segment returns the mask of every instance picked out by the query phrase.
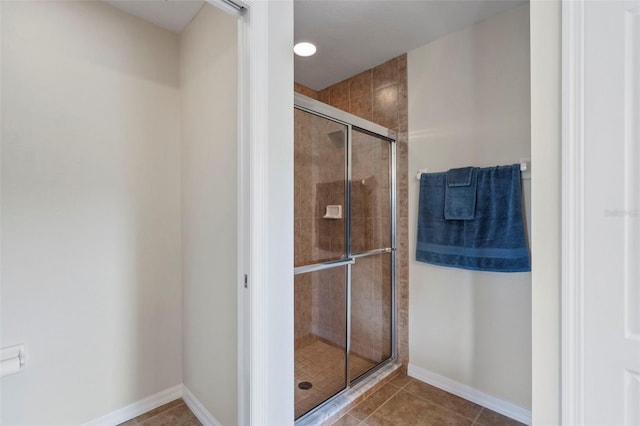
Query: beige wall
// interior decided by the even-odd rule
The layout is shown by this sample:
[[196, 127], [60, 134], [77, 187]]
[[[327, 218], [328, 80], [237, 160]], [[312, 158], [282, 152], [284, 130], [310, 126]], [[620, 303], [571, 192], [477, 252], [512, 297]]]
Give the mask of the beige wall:
[[1, 424], [82, 424], [181, 382], [180, 193], [180, 109], [178, 85], [178, 36], [129, 16], [101, 2], [2, 1], [2, 289], [1, 346], [25, 343], [28, 365], [23, 372], [2, 379]]
[[533, 425], [560, 425], [560, 338], [561, 230], [561, 6], [560, 0], [546, 1], [531, 1], [531, 126], [533, 175], [532, 186], [532, 287], [532, 340], [533, 344], [532, 381], [532, 407]]
[[[467, 165], [490, 166], [516, 163], [522, 158], [530, 158], [529, 12], [527, 4], [435, 41], [408, 53], [409, 94], [409, 192], [410, 278], [409, 321], [410, 363], [412, 367], [437, 374], [527, 409], [531, 406], [531, 273], [506, 274], [470, 271], [421, 263], [414, 260], [419, 187], [415, 175], [418, 169], [426, 168], [434, 172]], [[531, 205], [530, 180], [523, 182], [526, 211]]]
[[236, 286], [236, 20], [207, 4], [180, 37], [99, 2], [10, 2], [2, 2], [2, 294], [2, 346], [25, 343], [29, 363], [25, 372], [2, 379], [2, 424], [76, 424], [87, 422], [183, 382], [222, 424], [236, 424], [237, 349]]
[[237, 378], [237, 275], [236, 242], [237, 144], [236, 129], [237, 94], [236, 89], [237, 63], [236, 18], [206, 4], [180, 36], [180, 86], [182, 93], [182, 191], [183, 367], [184, 384], [223, 425], [236, 424]]

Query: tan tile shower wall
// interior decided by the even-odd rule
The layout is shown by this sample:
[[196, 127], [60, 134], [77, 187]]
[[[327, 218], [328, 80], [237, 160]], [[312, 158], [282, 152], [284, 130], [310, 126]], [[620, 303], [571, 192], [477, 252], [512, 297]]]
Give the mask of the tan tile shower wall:
[[[295, 249], [294, 258], [295, 266], [299, 266], [339, 259], [344, 253], [344, 219], [328, 220], [323, 218], [327, 205], [344, 205], [345, 187], [344, 126], [312, 115], [308, 113], [296, 110], [294, 114], [295, 132], [294, 164], [295, 204], [294, 218], [295, 222]], [[336, 133], [336, 138], [330, 137]]]
[[391, 297], [390, 276], [390, 253], [359, 258], [352, 269], [352, 291], [351, 308], [352, 319], [351, 328], [351, 352], [360, 357], [378, 363], [388, 358], [391, 354], [390, 325], [388, 319], [391, 315], [389, 310]]
[[[302, 228], [311, 225], [306, 216], [312, 216], [308, 212], [310, 208], [303, 206], [299, 198], [299, 188], [310, 185], [306, 180], [310, 177], [302, 172], [311, 165], [311, 158], [307, 148], [308, 142], [311, 136], [311, 124], [309, 115], [299, 113], [296, 109], [294, 116], [294, 123], [295, 129], [294, 134], [295, 140], [294, 183], [296, 187], [295, 193], [294, 230], [295, 240], [294, 244], [295, 250], [294, 258], [296, 267], [302, 264], [310, 254], [310, 248], [307, 241], [299, 238]], [[294, 301], [295, 311], [294, 332], [296, 349], [312, 337], [311, 327], [312, 313], [309, 308], [312, 304], [312, 293], [310, 276], [306, 274], [294, 276]], [[305, 199], [305, 206], [308, 201]]]
[[[323, 219], [326, 205], [343, 205], [345, 196], [345, 173], [344, 126], [297, 110], [294, 114], [295, 132], [294, 172], [295, 186], [295, 267], [338, 259], [344, 254], [345, 219]], [[295, 276], [295, 343], [298, 348], [319, 336], [340, 346], [345, 346], [346, 325], [344, 320], [345, 304], [345, 271], [343, 267], [319, 272]]]
[[397, 327], [399, 359], [406, 370], [408, 360], [408, 193], [408, 109], [407, 86], [407, 58], [406, 54], [317, 92], [300, 85], [293, 87], [296, 91], [396, 131], [398, 135], [397, 146], [397, 250], [396, 264], [397, 288], [397, 310], [398, 316]]
[[294, 91], [300, 93], [304, 95], [312, 98], [318, 100], [318, 92], [303, 85], [296, 83], [294, 83]]

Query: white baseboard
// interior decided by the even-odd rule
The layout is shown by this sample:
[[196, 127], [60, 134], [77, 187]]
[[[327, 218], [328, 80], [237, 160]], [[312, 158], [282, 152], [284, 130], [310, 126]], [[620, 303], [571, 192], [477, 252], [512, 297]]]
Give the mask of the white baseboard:
[[174, 400], [182, 397], [183, 389], [183, 385], [179, 384], [126, 406], [94, 420], [84, 424], [84, 426], [114, 426], [129, 420]]
[[183, 393], [182, 397], [186, 404], [198, 419], [205, 426], [220, 426], [223, 424], [217, 420], [206, 408], [193, 394], [186, 386], [183, 386]]
[[480, 391], [469, 386], [416, 366], [409, 364], [408, 369], [408, 375], [426, 383], [439, 388], [499, 413], [528, 425], [532, 423], [531, 411], [509, 402], [495, 397]]
[[89, 422], [82, 426], [114, 426], [127, 421], [167, 403], [175, 400], [179, 398], [183, 399], [189, 408], [204, 426], [221, 426], [221, 424], [192, 393], [186, 386], [180, 384], [150, 396]]

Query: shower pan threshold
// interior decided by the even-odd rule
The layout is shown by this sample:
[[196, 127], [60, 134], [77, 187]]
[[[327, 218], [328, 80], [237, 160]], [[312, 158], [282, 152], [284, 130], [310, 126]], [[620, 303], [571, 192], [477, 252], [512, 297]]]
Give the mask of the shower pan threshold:
[[371, 391], [380, 387], [395, 377], [400, 371], [402, 365], [390, 359], [389, 362], [381, 365], [369, 373], [355, 384], [348, 389], [337, 395], [303, 416], [295, 422], [295, 426], [315, 426], [328, 425], [338, 420], [341, 415], [345, 413], [347, 408], [351, 408], [352, 404]]

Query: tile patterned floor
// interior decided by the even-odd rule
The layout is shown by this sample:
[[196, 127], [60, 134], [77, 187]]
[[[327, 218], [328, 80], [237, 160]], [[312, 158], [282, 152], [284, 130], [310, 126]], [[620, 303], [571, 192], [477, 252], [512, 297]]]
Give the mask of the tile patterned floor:
[[[326, 343], [319, 339], [309, 344], [295, 350], [295, 417], [297, 418], [344, 388], [344, 350]], [[374, 363], [363, 358], [351, 355], [350, 362], [350, 371], [355, 372], [365, 371], [374, 366]], [[299, 389], [298, 384], [305, 381], [312, 383], [312, 388], [307, 390]]]
[[[407, 376], [401, 376], [386, 384], [355, 407], [332, 425], [335, 426], [459, 426], [522, 426], [523, 424], [483, 407]], [[141, 425], [146, 426], [197, 426], [202, 425], [181, 398], [146, 413], [120, 425], [125, 426]], [[324, 348], [323, 355], [333, 355], [331, 351]], [[323, 344], [340, 352], [337, 348]]]
[[404, 375], [385, 385], [352, 409], [336, 422], [332, 426], [434, 426], [438, 425], [457, 426], [521, 426], [521, 423], [476, 404]]
[[170, 402], [119, 425], [120, 426], [131, 426], [135, 425], [152, 426], [200, 426], [202, 424], [195, 416], [186, 405], [182, 399], [178, 399]]

